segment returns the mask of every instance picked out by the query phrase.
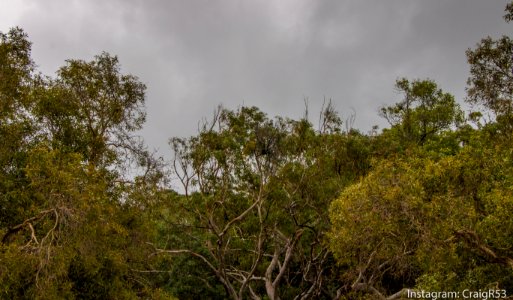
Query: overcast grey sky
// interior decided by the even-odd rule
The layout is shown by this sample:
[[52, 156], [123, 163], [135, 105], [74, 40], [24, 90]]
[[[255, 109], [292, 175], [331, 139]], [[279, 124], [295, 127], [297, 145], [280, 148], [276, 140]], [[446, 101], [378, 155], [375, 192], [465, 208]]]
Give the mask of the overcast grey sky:
[[400, 77], [433, 79], [447, 92], [454, 94], [458, 101], [463, 101], [468, 70], [465, 52], [487, 35], [496, 36], [511, 33], [512, 25], [505, 23], [502, 18], [507, 0], [362, 0], [340, 1], [290, 0], [263, 1], [221, 0], [185, 0], [181, 1], [149, 0], [81, 0], [0, 0], [0, 31], [6, 32], [12, 26], [22, 26], [33, 43], [32, 55], [41, 72], [51, 76], [68, 58], [89, 60], [103, 51], [118, 55], [124, 72], [138, 76], [148, 87], [146, 101], [148, 120], [142, 133], [151, 148], [159, 148], [162, 155], [169, 155], [167, 141], [169, 137], [194, 135], [201, 118], [210, 117], [217, 104], [233, 109], [242, 105], [257, 106], [272, 116], [278, 115], [299, 118], [304, 114], [304, 99], [308, 98], [311, 117], [318, 113], [324, 98], [331, 98], [343, 118], [356, 111], [355, 127], [367, 132], [373, 124], [385, 125], [376, 112], [381, 105], [394, 103], [402, 98], [393, 89], [395, 80]]

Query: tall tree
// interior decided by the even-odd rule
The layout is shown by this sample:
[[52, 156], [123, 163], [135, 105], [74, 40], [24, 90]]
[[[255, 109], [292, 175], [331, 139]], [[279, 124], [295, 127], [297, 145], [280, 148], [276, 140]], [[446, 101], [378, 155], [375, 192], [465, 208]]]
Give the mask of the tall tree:
[[411, 82], [404, 78], [396, 81], [396, 86], [397, 90], [404, 94], [404, 99], [394, 105], [381, 108], [381, 115], [392, 125], [392, 129], [399, 132], [400, 138], [415, 144], [423, 144], [441, 132], [445, 130], [451, 129], [451, 126], [456, 126], [463, 121], [463, 114], [453, 96], [440, 90], [435, 82], [430, 80], [415, 80]]
[[0, 226], [18, 221], [24, 216], [18, 212], [23, 210], [30, 205], [30, 200], [19, 192], [26, 183], [23, 167], [26, 162], [28, 151], [37, 143], [38, 129], [36, 122], [34, 122], [30, 112], [33, 105], [33, 100], [31, 96], [31, 91], [35, 83], [34, 66], [30, 56], [31, 44], [28, 40], [26, 34], [19, 28], [14, 28], [5, 34], [0, 32], [0, 135], [1, 139], [0, 150]]
[[224, 287], [228, 297], [235, 299], [267, 297], [271, 299], [288, 298], [335, 297], [338, 287], [336, 277], [331, 277], [336, 271], [331, 255], [324, 242], [324, 236], [328, 228], [327, 207], [345, 185], [355, 177], [366, 172], [367, 162], [366, 139], [355, 132], [345, 133], [335, 129], [340, 125], [339, 118], [332, 114], [322, 123], [321, 131], [316, 132], [307, 120], [296, 121], [281, 119], [269, 120], [266, 115], [255, 108], [244, 107], [237, 111], [221, 110], [216, 113], [212, 122], [205, 125], [197, 136], [187, 139], [174, 138], [171, 142], [175, 155], [174, 165], [177, 176], [183, 183], [185, 194], [177, 204], [181, 216], [178, 226], [183, 229], [182, 238], [173, 245], [157, 248], [158, 253], [189, 255], [206, 265]]
[[[501, 38], [495, 39], [488, 37], [481, 40], [477, 45], [475, 49], [468, 49], [466, 52], [467, 58], [470, 65], [470, 76], [467, 81], [468, 85], [467, 91], [468, 93], [467, 101], [472, 104], [479, 104], [491, 110], [495, 115], [499, 121], [503, 121], [511, 129], [513, 121], [513, 40], [508, 36], [502, 36]], [[512, 21], [513, 9], [513, 4], [509, 3], [506, 8], [506, 14], [504, 18], [508, 22]]]
[[[140, 269], [151, 249], [144, 246], [151, 233], [142, 215], [143, 207], [152, 201], [139, 201], [140, 195], [152, 196], [149, 185], [156, 186], [159, 175], [150, 156], [132, 133], [141, 127], [144, 120], [144, 85], [133, 76], [121, 74], [117, 59], [105, 53], [96, 57], [93, 62], [71, 61], [59, 71], [58, 77], [53, 80], [35, 73], [30, 54], [30, 43], [21, 29], [15, 28], [7, 34], [0, 33], [0, 138], [0, 210], [0, 298], [13, 299], [93, 299], [132, 298], [136, 296], [155, 298], [169, 296], [154, 289]], [[145, 163], [148, 171], [131, 185], [120, 184], [122, 174], [112, 171], [117, 162], [131, 160], [130, 153], [136, 154], [139, 163]]]
[[331, 205], [330, 218], [332, 222], [331, 248], [340, 264], [347, 268], [344, 277], [354, 297], [368, 295], [381, 299], [403, 297], [408, 289], [443, 290], [484, 289], [492, 285], [499, 289], [510, 289], [513, 283], [511, 275], [513, 264], [511, 219], [505, 217], [513, 212], [510, 185], [511, 159], [506, 159], [508, 146], [489, 140], [486, 134], [476, 133], [462, 150], [454, 156], [434, 157], [420, 147], [406, 155], [381, 161], [368, 176], [346, 189]]
[[119, 151], [143, 152], [132, 132], [140, 129], [145, 120], [144, 103], [145, 86], [134, 76], [121, 74], [117, 57], [103, 53], [90, 62], [78, 60], [68, 60], [66, 65], [58, 70], [58, 77], [48, 83], [48, 87], [41, 96], [36, 112], [49, 132], [52, 140], [57, 146], [72, 152], [81, 153], [86, 161], [93, 166], [106, 166], [110, 165], [120, 158]]

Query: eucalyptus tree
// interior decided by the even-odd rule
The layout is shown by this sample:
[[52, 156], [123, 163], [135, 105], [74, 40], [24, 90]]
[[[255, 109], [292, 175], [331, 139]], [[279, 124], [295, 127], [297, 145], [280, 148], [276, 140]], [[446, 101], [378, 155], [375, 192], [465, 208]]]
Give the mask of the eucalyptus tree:
[[[472, 104], [476, 104], [489, 109], [494, 114], [501, 125], [511, 131], [513, 111], [513, 41], [510, 36], [505, 35], [497, 39], [487, 37], [483, 39], [477, 44], [475, 49], [468, 49], [466, 52], [468, 62], [470, 66], [470, 75], [467, 81], [468, 86], [467, 90], [468, 94], [467, 101]], [[506, 14], [504, 18], [507, 22], [511, 22], [513, 13], [513, 4], [509, 3], [506, 7]]]
[[408, 79], [404, 78], [396, 81], [396, 89], [405, 95], [403, 100], [391, 106], [382, 107], [380, 113], [390, 124], [393, 130], [398, 131], [401, 139], [414, 144], [424, 144], [432, 138], [438, 135], [443, 131], [451, 129], [463, 122], [463, 114], [453, 96], [440, 90], [434, 81], [430, 80], [413, 80], [411, 83]]
[[178, 255], [188, 255], [207, 267], [208, 273], [213, 274], [224, 288], [228, 297], [233, 299], [250, 298], [258, 299], [264, 295], [271, 299], [288, 298], [334, 297], [337, 292], [336, 267], [325, 242], [325, 233], [329, 227], [327, 208], [332, 199], [355, 177], [366, 172], [368, 151], [364, 147], [369, 140], [355, 132], [341, 133], [339, 120], [334, 111], [323, 114], [330, 117], [323, 121], [321, 131], [315, 131], [310, 123], [304, 119], [296, 121], [280, 118], [271, 120], [255, 107], [243, 107], [236, 111], [220, 109], [214, 114], [213, 120], [203, 125], [198, 135], [187, 139], [173, 138], [171, 143], [175, 156], [173, 162], [175, 175], [183, 185], [184, 196], [177, 201], [175, 209], [179, 214], [174, 224], [181, 229], [181, 239], [174, 239], [174, 243], [155, 245], [157, 252]]
[[146, 115], [144, 110], [145, 92], [146, 86], [139, 81], [137, 77], [120, 73], [120, 67], [117, 57], [103, 53], [96, 56], [93, 61], [87, 62], [80, 60], [67, 60], [66, 65], [59, 69], [56, 79], [50, 80], [41, 96], [36, 112], [48, 132], [53, 143], [57, 146], [68, 151], [82, 154], [85, 161], [94, 166], [109, 166], [124, 156], [120, 151], [144, 152], [133, 133], [142, 128]]
[[[398, 87], [406, 94], [403, 102], [382, 109], [382, 114], [391, 122], [392, 128], [378, 137], [379, 142], [389, 142], [396, 135], [413, 142], [405, 146], [406, 150], [388, 154], [374, 161], [374, 167], [369, 174], [343, 191], [338, 199], [332, 203], [330, 210], [332, 225], [330, 236], [331, 248], [339, 264], [345, 269], [343, 278], [346, 282], [346, 297], [353, 299], [392, 299], [405, 298], [408, 293], [421, 290], [444, 291], [483, 290], [493, 288], [505, 298], [513, 286], [513, 248], [511, 215], [513, 211], [511, 192], [512, 173], [511, 144], [511, 76], [512, 48], [509, 36], [496, 40], [485, 38], [475, 49], [467, 51], [471, 72], [468, 82], [468, 102], [482, 105], [494, 112], [496, 119], [472, 129], [470, 125], [457, 127], [461, 113], [451, 97], [439, 91], [432, 81], [398, 81]], [[506, 6], [506, 20], [511, 21], [513, 3]], [[446, 151], [447, 139], [452, 139], [455, 146], [451, 151]]]
[[[157, 298], [165, 294], [153, 289], [150, 281], [138, 271], [152, 248], [143, 248], [151, 233], [141, 217], [141, 201], [136, 201], [144, 191], [151, 180], [159, 178], [153, 161], [133, 132], [141, 127], [144, 120], [144, 85], [134, 76], [121, 74], [117, 58], [103, 53], [90, 62], [71, 60], [62, 68], [54, 79], [36, 73], [30, 54], [30, 43], [22, 29], [16, 28], [5, 34], [0, 32], [0, 138], [0, 210], [0, 299], [132, 298], [136, 295]], [[150, 169], [130, 186], [125, 185], [123, 169], [114, 169], [118, 164], [134, 158]]]

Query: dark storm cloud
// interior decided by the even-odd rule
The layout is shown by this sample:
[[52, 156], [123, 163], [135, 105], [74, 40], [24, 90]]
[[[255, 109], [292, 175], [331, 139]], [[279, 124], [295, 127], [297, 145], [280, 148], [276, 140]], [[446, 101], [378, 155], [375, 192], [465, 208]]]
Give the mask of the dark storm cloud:
[[21, 25], [34, 43], [33, 57], [45, 73], [52, 73], [68, 58], [91, 59], [93, 55], [106, 51], [119, 56], [124, 71], [137, 75], [148, 85], [147, 101], [148, 121], [143, 134], [150, 145], [165, 151], [168, 137], [193, 134], [201, 118], [208, 117], [219, 103], [231, 109], [243, 105], [256, 105], [271, 115], [282, 115], [296, 118], [303, 115], [304, 98], [308, 98], [312, 121], [324, 98], [331, 98], [344, 117], [356, 111], [356, 127], [366, 131], [374, 124], [384, 124], [377, 115], [378, 106], [401, 99], [393, 90], [394, 81], [399, 77], [435, 79], [444, 90], [455, 94], [462, 101], [468, 69], [464, 52], [485, 36], [505, 34], [511, 26], [501, 20], [506, 0], [481, 1], [477, 0], [431, 1], [310, 1], [305, 0], [269, 1], [135, 1], [56, 1], [30, 1], [18, 2], [5, 0], [7, 14], [15, 14], [8, 20], [17, 24], [0, 24], [4, 32], [8, 26]]

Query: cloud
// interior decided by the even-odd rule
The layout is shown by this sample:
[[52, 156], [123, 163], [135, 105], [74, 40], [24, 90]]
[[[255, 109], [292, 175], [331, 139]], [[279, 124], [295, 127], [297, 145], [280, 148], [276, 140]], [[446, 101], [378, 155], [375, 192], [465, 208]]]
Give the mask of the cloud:
[[58, 0], [40, 1], [20, 1], [6, 0], [7, 5], [0, 15], [2, 30], [12, 21], [24, 27], [34, 44], [33, 56], [43, 72], [51, 74], [69, 58], [90, 59], [103, 50], [119, 56], [123, 71], [137, 75], [148, 87], [147, 99], [148, 121], [143, 134], [150, 145], [160, 148], [165, 155], [167, 138], [194, 134], [199, 120], [209, 116], [219, 103], [233, 109], [241, 105], [256, 105], [271, 116], [279, 115], [297, 118], [303, 115], [304, 99], [308, 98], [312, 117], [321, 106], [324, 98], [332, 98], [337, 109], [345, 116], [356, 112], [355, 126], [366, 132], [374, 124], [386, 125], [377, 115], [379, 105], [401, 100], [392, 87], [398, 77], [433, 78], [446, 91], [455, 93], [459, 100], [463, 99], [467, 70], [464, 52], [486, 35], [507, 33], [510, 28], [501, 19], [506, 1], [455, 0], [413, 1], [311, 1], [307, 0], [253, 1], [224, 0], [168, 1], [161, 0], [71, 1]]

